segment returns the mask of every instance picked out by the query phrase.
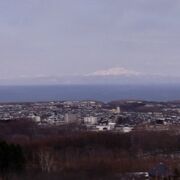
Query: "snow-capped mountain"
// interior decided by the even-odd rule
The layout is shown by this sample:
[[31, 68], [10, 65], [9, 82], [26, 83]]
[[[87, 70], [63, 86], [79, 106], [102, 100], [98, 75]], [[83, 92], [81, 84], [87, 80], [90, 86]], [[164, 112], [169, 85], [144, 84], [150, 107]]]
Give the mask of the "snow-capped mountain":
[[91, 73], [87, 74], [87, 76], [136, 76], [141, 75], [141, 73], [136, 71], [131, 70], [121, 67], [114, 67], [116, 68], [112, 68], [105, 70], [101, 70]]
[[112, 68], [104, 70], [100, 70], [90, 73], [82, 75], [70, 75], [60, 76], [56, 75], [52, 76], [45, 76], [23, 77], [18, 77], [6, 79], [0, 79], [0, 85], [63, 85], [80, 84], [84, 85], [91, 84], [109, 84], [107, 85], [116, 84], [150, 84], [157, 83], [155, 84], [164, 83], [180, 83], [180, 77], [166, 76], [162, 74], [147, 74], [140, 72], [135, 71], [120, 67], [114, 67], [116, 68]]

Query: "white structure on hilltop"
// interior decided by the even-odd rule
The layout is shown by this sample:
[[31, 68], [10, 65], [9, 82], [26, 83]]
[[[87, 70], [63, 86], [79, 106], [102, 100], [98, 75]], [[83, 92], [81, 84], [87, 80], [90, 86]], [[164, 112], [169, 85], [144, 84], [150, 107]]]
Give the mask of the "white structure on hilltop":
[[97, 117], [89, 116], [91, 117], [85, 117], [84, 119], [84, 123], [87, 124], [91, 124], [92, 125], [97, 124]]

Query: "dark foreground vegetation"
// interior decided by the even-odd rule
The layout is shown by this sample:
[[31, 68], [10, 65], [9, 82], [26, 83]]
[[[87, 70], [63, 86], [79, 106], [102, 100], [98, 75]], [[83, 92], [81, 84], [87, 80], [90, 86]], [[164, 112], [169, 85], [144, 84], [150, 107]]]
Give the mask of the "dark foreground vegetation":
[[124, 174], [132, 172], [147, 172], [155, 165], [160, 162], [164, 162], [176, 176], [178, 178], [180, 171], [180, 135], [172, 132], [134, 132], [126, 134], [112, 133], [108, 133], [86, 132], [78, 129], [77, 125], [72, 125], [61, 127], [38, 127], [33, 122], [26, 120], [17, 120], [13, 121], [0, 123], [0, 134], [1, 138], [0, 147], [0, 178], [6, 180], [8, 179], [13, 180], [19, 179], [26, 180], [37, 179], [50, 180], [83, 179], [118, 179]]

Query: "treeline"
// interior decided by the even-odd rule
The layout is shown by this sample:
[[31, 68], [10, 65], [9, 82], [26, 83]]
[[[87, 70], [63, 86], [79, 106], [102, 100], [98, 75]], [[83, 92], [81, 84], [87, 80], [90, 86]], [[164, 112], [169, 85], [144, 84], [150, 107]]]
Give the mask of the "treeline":
[[14, 173], [17, 174], [23, 171], [25, 167], [25, 157], [23, 151], [22, 153], [22, 148], [19, 146], [21, 145], [9, 144], [4, 141], [1, 141], [0, 144], [0, 171], [1, 179], [7, 180], [5, 179], [10, 179], [12, 174]]
[[148, 171], [155, 165], [160, 162], [163, 162], [169, 166], [178, 175], [180, 168], [180, 135], [169, 132], [136, 132], [125, 134], [103, 132], [105, 133], [88, 132], [78, 129], [78, 127], [71, 125], [64, 127], [38, 127], [34, 122], [18, 120], [13, 122], [0, 123], [1, 140], [0, 145], [0, 172], [1, 178], [8, 179], [22, 179], [24, 180], [35, 179], [96, 179], [99, 177], [108, 179], [114, 177], [115, 175], [129, 172]]

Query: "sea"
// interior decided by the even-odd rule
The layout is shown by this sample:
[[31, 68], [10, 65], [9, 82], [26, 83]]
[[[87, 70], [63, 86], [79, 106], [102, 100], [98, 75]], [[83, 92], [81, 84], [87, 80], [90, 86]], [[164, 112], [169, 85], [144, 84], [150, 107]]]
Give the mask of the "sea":
[[38, 85], [26, 86], [0, 86], [0, 103], [13, 102], [35, 102], [50, 101], [81, 100], [95, 100], [99, 101], [108, 102], [115, 100], [137, 100], [160, 101], [167, 101], [180, 100], [180, 85], [175, 84], [171, 85], [166, 84], [160, 85], [150, 85], [42, 85], [36, 86]]

